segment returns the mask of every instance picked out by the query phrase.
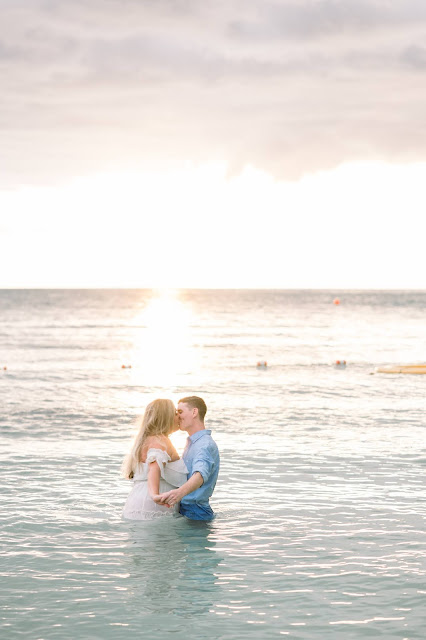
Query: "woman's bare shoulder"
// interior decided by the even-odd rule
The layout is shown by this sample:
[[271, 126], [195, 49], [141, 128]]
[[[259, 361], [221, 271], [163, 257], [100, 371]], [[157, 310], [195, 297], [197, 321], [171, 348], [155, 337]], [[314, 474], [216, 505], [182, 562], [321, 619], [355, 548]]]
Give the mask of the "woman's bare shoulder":
[[155, 448], [162, 449], [162, 450], [167, 451], [167, 443], [163, 436], [154, 435], [152, 436], [148, 436], [145, 441], [144, 443], [143, 450], [147, 451], [147, 450], [151, 448]]

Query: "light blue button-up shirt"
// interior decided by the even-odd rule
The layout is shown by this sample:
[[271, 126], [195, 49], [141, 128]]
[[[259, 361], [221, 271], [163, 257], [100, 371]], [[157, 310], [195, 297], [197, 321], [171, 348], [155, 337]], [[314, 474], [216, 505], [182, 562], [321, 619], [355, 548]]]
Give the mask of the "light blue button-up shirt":
[[220, 460], [218, 448], [211, 435], [211, 430], [203, 429], [188, 437], [186, 446], [182, 456], [188, 470], [188, 480], [197, 470], [202, 476], [204, 481], [202, 486], [183, 498], [180, 504], [180, 513], [189, 518], [195, 520], [211, 520], [215, 516], [209, 504], [209, 499], [212, 494], [216, 484], [220, 464]]

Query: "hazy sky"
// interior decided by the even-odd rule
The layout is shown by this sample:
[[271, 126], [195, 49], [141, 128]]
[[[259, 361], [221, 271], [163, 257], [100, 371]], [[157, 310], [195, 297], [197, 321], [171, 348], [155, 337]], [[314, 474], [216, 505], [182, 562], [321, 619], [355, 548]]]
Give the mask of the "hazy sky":
[[0, 286], [197, 286], [426, 288], [422, 227], [426, 209], [426, 0], [191, 0], [0, 0]]

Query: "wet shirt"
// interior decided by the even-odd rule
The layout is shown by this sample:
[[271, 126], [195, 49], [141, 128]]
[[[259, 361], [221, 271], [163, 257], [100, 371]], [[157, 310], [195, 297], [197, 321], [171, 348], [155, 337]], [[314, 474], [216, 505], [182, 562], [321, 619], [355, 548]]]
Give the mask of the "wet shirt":
[[183, 498], [180, 504], [180, 513], [189, 518], [195, 520], [211, 520], [215, 516], [209, 504], [209, 499], [212, 494], [216, 484], [220, 464], [220, 460], [218, 448], [211, 435], [211, 430], [207, 430], [203, 429], [188, 437], [186, 446], [184, 451], [182, 457], [188, 470], [188, 480], [197, 470], [202, 476], [204, 481], [202, 486]]

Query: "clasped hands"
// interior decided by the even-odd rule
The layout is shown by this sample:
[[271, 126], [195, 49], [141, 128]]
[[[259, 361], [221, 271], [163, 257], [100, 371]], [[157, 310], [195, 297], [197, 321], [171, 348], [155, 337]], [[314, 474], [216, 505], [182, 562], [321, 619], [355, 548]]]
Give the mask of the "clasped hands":
[[160, 505], [165, 506], [169, 508], [174, 506], [178, 502], [179, 502], [181, 498], [180, 493], [178, 489], [175, 489], [161, 494], [157, 494], [152, 496], [153, 501]]

